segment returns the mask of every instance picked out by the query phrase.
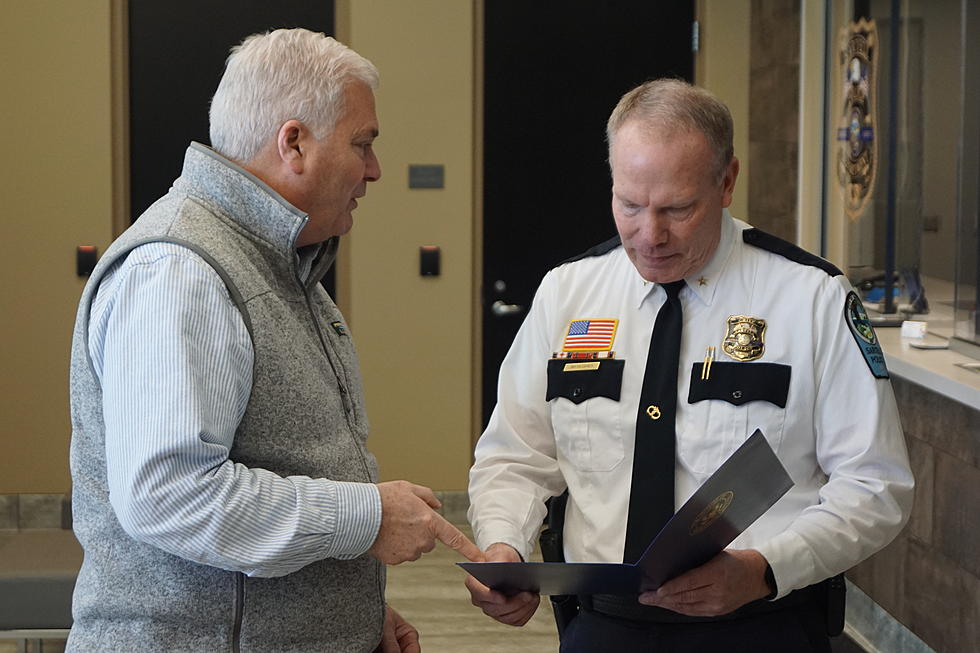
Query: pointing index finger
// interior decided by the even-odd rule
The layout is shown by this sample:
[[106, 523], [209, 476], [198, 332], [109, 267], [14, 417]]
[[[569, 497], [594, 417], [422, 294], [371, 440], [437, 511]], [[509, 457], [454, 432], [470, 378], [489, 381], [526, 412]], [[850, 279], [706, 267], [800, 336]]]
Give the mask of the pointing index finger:
[[436, 514], [434, 534], [438, 539], [451, 548], [455, 550], [472, 562], [481, 562], [485, 561], [485, 557], [482, 551], [459, 530], [440, 515]]

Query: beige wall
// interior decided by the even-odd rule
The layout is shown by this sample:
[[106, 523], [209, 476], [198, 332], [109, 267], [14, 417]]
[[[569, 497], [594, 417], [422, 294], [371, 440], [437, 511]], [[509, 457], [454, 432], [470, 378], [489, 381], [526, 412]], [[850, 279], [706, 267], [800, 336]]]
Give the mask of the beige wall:
[[[734, 145], [741, 167], [731, 211], [734, 216], [751, 221], [752, 216], [748, 212], [748, 190], [752, 172], [749, 159], [749, 127], [752, 101], [766, 102], [768, 98], [750, 98], [750, 68], [752, 0], [698, 0], [696, 8], [700, 29], [700, 48], [696, 60], [695, 82], [707, 88], [724, 100], [732, 113], [735, 126]], [[823, 24], [824, 0], [809, 0], [801, 4], [800, 95], [806, 100], [800, 104], [799, 159], [796, 233], [798, 243], [806, 249], [819, 253], [821, 245], [822, 158], [824, 141], [822, 130], [824, 28]]]
[[[385, 478], [408, 478], [443, 490], [464, 489], [479, 404], [474, 402], [479, 338], [475, 290], [479, 264], [477, 73], [478, 2], [359, 0], [338, 3], [338, 35], [378, 64], [383, 76], [377, 100], [382, 134], [377, 145], [383, 168], [383, 181], [373, 185], [357, 212], [353, 234], [345, 242], [339, 280], [342, 306], [349, 317], [362, 362], [372, 431], [371, 442]], [[119, 0], [84, 3], [48, 1], [12, 4], [4, 10], [5, 54], [0, 70], [5, 90], [4, 117], [19, 129], [6, 131], [1, 183], [6, 213], [2, 231], [13, 259], [3, 288], [0, 342], [4, 342], [0, 492], [67, 492], [67, 447], [69, 439], [67, 365], [71, 323], [82, 282], [74, 276], [74, 246], [86, 242], [105, 248], [111, 237], [113, 189], [110, 57], [110, 6]], [[736, 121], [736, 153], [747, 153], [749, 0], [701, 0], [702, 50], [698, 57], [697, 79], [728, 102]], [[411, 162], [446, 165], [446, 187], [441, 190], [408, 190], [407, 167]], [[442, 246], [443, 275], [424, 279], [418, 275], [418, 247], [426, 243]], [[747, 156], [743, 156], [743, 167], [733, 207], [734, 215], [746, 216]]]
[[95, 244], [101, 252], [111, 239], [112, 187], [110, 97], [110, 1], [37, 0], [4, 4], [0, 43], [0, 86], [3, 90], [0, 119], [4, 126], [0, 167], [0, 193], [3, 217], [0, 225], [7, 263], [0, 291], [0, 340], [3, 344], [0, 403], [0, 493], [66, 492], [69, 488], [68, 457], [69, 426], [67, 376], [71, 332], [77, 299], [84, 282], [75, 275], [74, 250], [78, 244]]
[[824, 18], [827, 0], [811, 0], [800, 5], [800, 76], [799, 137], [797, 219], [798, 244], [807, 250], [820, 255], [822, 246], [823, 156], [826, 138], [823, 124], [825, 91], [824, 87], [826, 30]]
[[954, 277], [954, 262], [956, 258], [957, 185], [961, 106], [961, 43], [953, 36], [959, 34], [960, 9], [957, 2], [910, 2], [911, 9], [922, 17], [924, 28], [924, 50], [922, 54], [926, 69], [924, 76], [923, 110], [922, 215], [938, 218], [939, 230], [935, 232], [923, 232], [921, 236], [921, 270], [925, 275], [952, 281]]
[[[381, 67], [383, 83], [378, 96], [382, 136], [378, 143], [385, 181], [374, 187], [358, 212], [355, 233], [347, 244], [340, 282], [363, 364], [373, 433], [372, 443], [386, 478], [406, 477], [439, 489], [465, 489], [473, 425], [473, 287], [474, 9], [470, 3], [382, 1], [339, 4], [339, 17], [350, 42]], [[67, 387], [68, 355], [76, 302], [84, 283], [74, 272], [74, 247], [94, 243], [102, 252], [112, 238], [113, 192], [111, 43], [112, 0], [83, 3], [47, 0], [5, 6], [0, 79], [4, 89], [3, 116], [6, 125], [0, 181], [6, 216], [1, 224], [10, 262], [0, 298], [0, 342], [4, 342], [0, 434], [0, 493], [68, 492], [70, 485], [67, 456], [70, 434]], [[442, 163], [447, 167], [445, 190], [407, 191], [407, 163]], [[432, 280], [418, 277], [418, 245], [437, 244], [443, 248], [443, 276]]]
[[[849, 251], [852, 246], [849, 230], [850, 223], [844, 212], [844, 203], [837, 172], [837, 158], [840, 145], [834, 136], [824, 139], [824, 149], [827, 165], [824, 171], [826, 226], [825, 258], [846, 272], [849, 258]], [[825, 65], [831, 67], [830, 74], [833, 79], [839, 79], [840, 72], [837, 52], [840, 45], [840, 27], [848, 22], [846, 16], [851, 14], [851, 4], [849, 0], [826, 0], [830, 3], [831, 18], [828, 28], [831, 32], [828, 36], [831, 48]], [[827, 103], [829, 108], [828, 128], [835, 131], [839, 126], [841, 111], [843, 105], [842, 84], [829, 84]]]
[[732, 114], [734, 125], [734, 152], [740, 163], [740, 171], [730, 211], [734, 217], [748, 220], [748, 194], [750, 174], [749, 157], [749, 92], [751, 0], [698, 0], [696, 9], [700, 30], [700, 48], [696, 57], [695, 82], [718, 96], [728, 107]]
[[[362, 0], [348, 4], [349, 44], [376, 64], [381, 72], [381, 86], [377, 95], [381, 135], [376, 145], [384, 173], [381, 182], [372, 185], [355, 216], [355, 226], [348, 242], [350, 298], [348, 314], [361, 361], [371, 428], [370, 447], [378, 457], [384, 479], [405, 478], [442, 490], [465, 490], [471, 457], [474, 323], [472, 307], [474, 264], [473, 194], [474, 102], [474, 8], [470, 2]], [[407, 188], [408, 164], [444, 164], [445, 189], [411, 190]], [[442, 275], [436, 278], [419, 277], [419, 246], [438, 245], [442, 251]]]

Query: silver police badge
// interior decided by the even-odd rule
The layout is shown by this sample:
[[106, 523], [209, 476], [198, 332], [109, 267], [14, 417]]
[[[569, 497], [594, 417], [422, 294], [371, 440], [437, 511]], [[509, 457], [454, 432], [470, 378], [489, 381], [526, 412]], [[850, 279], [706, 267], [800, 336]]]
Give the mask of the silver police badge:
[[749, 361], [759, 359], [764, 354], [764, 338], [766, 326], [765, 320], [743, 315], [728, 316], [727, 323], [727, 332], [722, 344], [723, 351], [730, 357], [739, 361]]

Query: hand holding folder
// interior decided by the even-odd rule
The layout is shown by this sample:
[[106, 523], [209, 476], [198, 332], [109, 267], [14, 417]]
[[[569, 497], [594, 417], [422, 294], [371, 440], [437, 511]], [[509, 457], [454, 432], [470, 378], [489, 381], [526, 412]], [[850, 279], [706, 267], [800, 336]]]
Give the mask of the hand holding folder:
[[544, 594], [617, 594], [632, 595], [656, 589], [666, 581], [690, 569], [702, 565], [720, 552], [792, 487], [793, 483], [761, 432], [757, 429], [671, 518], [635, 564], [611, 563], [554, 563], [538, 562], [456, 563], [487, 586], [507, 594], [528, 591]]

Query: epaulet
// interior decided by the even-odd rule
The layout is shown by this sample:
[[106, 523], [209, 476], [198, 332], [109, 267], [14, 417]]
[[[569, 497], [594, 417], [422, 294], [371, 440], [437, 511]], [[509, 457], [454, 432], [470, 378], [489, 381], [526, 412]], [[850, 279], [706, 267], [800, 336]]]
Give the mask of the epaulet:
[[591, 257], [604, 255], [617, 247], [621, 244], [621, 239], [618, 234], [604, 242], [594, 246], [583, 252], [577, 255], [560, 262], [556, 267], [562, 265]]
[[742, 232], [743, 241], [748, 244], [779, 255], [787, 259], [801, 264], [819, 268], [832, 277], [842, 275], [841, 271], [835, 266], [826, 260], [807, 251], [789, 242], [755, 228], [749, 228]]

